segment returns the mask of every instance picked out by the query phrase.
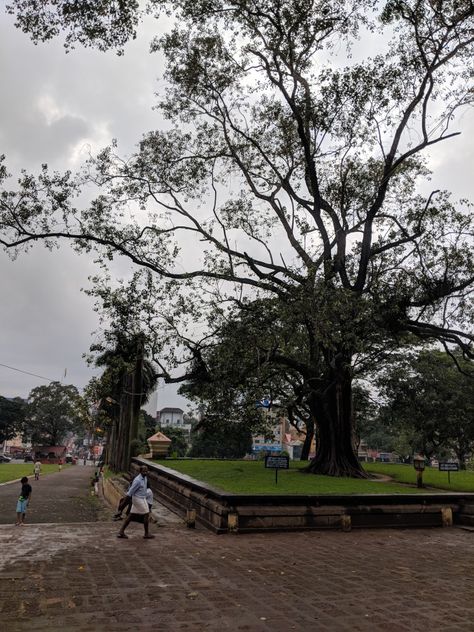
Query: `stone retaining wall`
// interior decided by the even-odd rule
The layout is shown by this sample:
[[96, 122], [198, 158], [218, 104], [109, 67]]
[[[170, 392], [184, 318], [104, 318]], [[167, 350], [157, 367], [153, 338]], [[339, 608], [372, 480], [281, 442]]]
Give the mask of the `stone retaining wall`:
[[149, 484], [157, 498], [164, 504], [191, 521], [195, 515], [196, 521], [216, 533], [321, 529], [346, 529], [367, 527], [412, 527], [449, 526], [456, 522], [464, 524], [474, 524], [474, 494], [444, 493], [431, 493], [398, 495], [392, 494], [342, 495], [321, 496], [311, 495], [249, 495], [225, 493], [190, 477], [142, 458], [133, 458], [131, 466], [132, 473], [137, 473], [140, 464], [147, 464]]
[[105, 499], [111, 506], [112, 508], [116, 509], [120, 500], [123, 496], [126, 490], [126, 486], [119, 483], [116, 479], [110, 478], [101, 478], [102, 488], [102, 492]]

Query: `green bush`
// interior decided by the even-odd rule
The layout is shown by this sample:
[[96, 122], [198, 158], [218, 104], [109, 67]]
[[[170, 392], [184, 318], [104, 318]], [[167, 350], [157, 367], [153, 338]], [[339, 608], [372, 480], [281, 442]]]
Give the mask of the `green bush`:
[[138, 439], [135, 439], [131, 441], [130, 446], [130, 452], [132, 457], [136, 457], [140, 454], [148, 452], [148, 450], [147, 445]]

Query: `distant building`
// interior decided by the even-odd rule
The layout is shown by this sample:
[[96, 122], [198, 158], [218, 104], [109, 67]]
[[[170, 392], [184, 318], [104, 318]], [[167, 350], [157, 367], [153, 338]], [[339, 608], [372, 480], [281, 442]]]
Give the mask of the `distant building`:
[[166, 435], [166, 427], [178, 428], [184, 431], [184, 432], [189, 440], [192, 425], [184, 420], [184, 411], [179, 408], [166, 407], [157, 411], [156, 418], [156, 422], [159, 424]]
[[177, 408], [166, 407], [162, 409], [157, 411], [156, 419], [157, 423], [159, 423], [163, 426], [167, 426], [182, 427], [184, 420], [184, 412], [181, 408]]
[[[291, 460], [300, 460], [305, 437], [304, 433], [300, 432], [292, 425], [286, 417], [282, 416], [277, 416], [273, 411], [269, 410], [265, 413], [269, 421], [274, 420], [271, 432], [265, 436], [261, 435], [257, 435], [253, 436], [252, 452], [254, 456], [260, 453], [273, 453], [286, 452]], [[314, 456], [315, 448], [313, 437], [310, 452], [310, 457]]]
[[285, 419], [279, 418], [270, 410], [265, 410], [264, 413], [268, 421], [272, 423], [272, 429], [265, 435], [254, 435], [252, 438], [252, 452], [255, 456], [262, 452], [267, 453], [279, 453], [283, 451], [283, 442], [285, 430]]
[[35, 446], [32, 448], [33, 456], [34, 460], [40, 460], [41, 463], [48, 464], [57, 464], [61, 462], [64, 463], [67, 454], [67, 450], [66, 446]]

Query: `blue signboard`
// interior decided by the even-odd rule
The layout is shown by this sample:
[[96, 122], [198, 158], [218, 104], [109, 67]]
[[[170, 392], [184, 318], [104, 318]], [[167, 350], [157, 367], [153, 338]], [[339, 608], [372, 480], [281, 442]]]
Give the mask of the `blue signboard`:
[[280, 445], [255, 445], [253, 448], [253, 452], [258, 452], [262, 451], [269, 452], [281, 452], [282, 449]]

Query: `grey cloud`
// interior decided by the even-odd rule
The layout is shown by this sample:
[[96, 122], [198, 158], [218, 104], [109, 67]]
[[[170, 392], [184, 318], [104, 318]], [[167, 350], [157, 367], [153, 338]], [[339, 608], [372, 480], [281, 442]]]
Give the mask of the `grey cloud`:
[[68, 115], [64, 116], [49, 124], [41, 114], [34, 116], [29, 111], [24, 118], [18, 118], [15, 125], [8, 126], [7, 130], [0, 134], [0, 140], [1, 146], [6, 147], [7, 159], [9, 164], [12, 160], [16, 166], [38, 168], [44, 161], [56, 165], [62, 161], [69, 155], [72, 149], [78, 141], [89, 136], [91, 129], [84, 119]]

